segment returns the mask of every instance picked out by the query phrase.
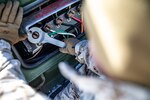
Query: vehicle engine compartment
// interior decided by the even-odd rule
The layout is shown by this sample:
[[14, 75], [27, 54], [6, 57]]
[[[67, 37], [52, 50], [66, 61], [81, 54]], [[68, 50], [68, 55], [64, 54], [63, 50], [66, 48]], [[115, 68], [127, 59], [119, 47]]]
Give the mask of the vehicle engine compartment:
[[[39, 34], [45, 34], [54, 39], [63, 42], [64, 39], [74, 37], [78, 38], [80, 40], [85, 39], [85, 33], [83, 29], [83, 24], [82, 15], [80, 11], [82, 2], [81, 0], [19, 0], [24, 9], [24, 14], [22, 24], [20, 30], [19, 28], [19, 33], [23, 35], [24, 34], [33, 34], [30, 36], [36, 40]], [[69, 82], [69, 81], [64, 78], [60, 73], [58, 67], [58, 63], [62, 61], [68, 62], [69, 64], [77, 70], [83, 66], [85, 66], [76, 61], [74, 56], [69, 55], [65, 54], [59, 52], [59, 46], [53, 45], [55, 44], [59, 44], [59, 42], [57, 43], [33, 43], [28, 39], [21, 41], [13, 46], [12, 47], [12, 48], [15, 58], [19, 59], [22, 65], [21, 69], [29, 85], [38, 91], [42, 92], [48, 96], [48, 97], [53, 98], [63, 89], [64, 89]], [[36, 30], [41, 30], [42, 32], [40, 33]], [[1, 2], [5, 2], [7, 1], [3, 0]]]
[[[43, 31], [45, 32], [51, 37], [62, 41], [64, 39], [70, 37], [75, 37], [79, 38], [83, 36], [84, 34], [81, 29], [81, 23], [83, 22], [79, 22], [78, 19], [81, 19], [80, 13], [80, 9], [81, 5], [79, 0], [55, 0], [55, 2], [50, 1], [45, 3], [37, 8], [27, 13], [25, 13], [22, 24], [21, 30], [21, 34], [27, 34], [30, 30], [30, 29], [34, 27], [39, 28]], [[21, 61], [24, 68], [34, 68], [41, 64], [53, 56], [58, 53], [58, 48], [60, 48], [56, 46], [48, 43], [40, 44], [35, 44], [28, 41], [28, 38], [27, 40], [17, 43], [13, 49], [17, 58]], [[59, 34], [60, 32], [65, 34], [65, 33], [68, 35]], [[69, 34], [66, 33], [71, 33]]]

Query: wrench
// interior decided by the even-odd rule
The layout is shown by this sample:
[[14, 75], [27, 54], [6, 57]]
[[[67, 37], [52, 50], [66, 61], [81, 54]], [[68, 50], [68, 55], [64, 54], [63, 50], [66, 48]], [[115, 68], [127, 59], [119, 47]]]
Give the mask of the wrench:
[[33, 28], [29, 29], [28, 33], [27, 31], [28, 39], [29, 41], [34, 44], [43, 43], [44, 44], [45, 43], [49, 43], [55, 45], [59, 47], [63, 48], [67, 45], [65, 43], [57, 39], [53, 38], [48, 35], [49, 34], [45, 32], [40, 29], [41, 28], [35, 27], [31, 27]]

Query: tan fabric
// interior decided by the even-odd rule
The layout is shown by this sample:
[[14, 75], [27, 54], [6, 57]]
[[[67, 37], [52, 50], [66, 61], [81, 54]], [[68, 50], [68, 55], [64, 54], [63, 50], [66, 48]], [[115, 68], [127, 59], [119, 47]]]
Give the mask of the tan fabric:
[[17, 42], [25, 39], [26, 37], [27, 36], [21, 37], [19, 36], [18, 31], [19, 28], [22, 21], [23, 13], [23, 8], [20, 7], [19, 9], [19, 2], [17, 1], [11, 2], [13, 1], [8, 1], [6, 5], [4, 4], [0, 4], [0, 38], [1, 38], [5, 39], [9, 41], [13, 44], [17, 43]]
[[75, 55], [75, 49], [74, 49], [76, 44], [81, 41], [77, 40], [79, 39], [71, 38], [67, 38], [69, 39], [65, 39], [64, 42], [66, 43], [66, 47], [64, 48], [60, 48], [59, 50], [61, 51], [59, 52], [66, 53], [71, 55]]
[[150, 38], [149, 40], [150, 34], [150, 15], [149, 11], [150, 7], [150, 2], [147, 0], [94, 0], [94, 2], [91, 0], [86, 0], [83, 9], [86, 24], [90, 40], [92, 41], [95, 46], [97, 52], [95, 53], [99, 61], [103, 63], [103, 68], [106, 72], [112, 76], [125, 80], [133, 81], [135, 82], [142, 83], [142, 84], [150, 86], [150, 78], [149, 80], [150, 72]]

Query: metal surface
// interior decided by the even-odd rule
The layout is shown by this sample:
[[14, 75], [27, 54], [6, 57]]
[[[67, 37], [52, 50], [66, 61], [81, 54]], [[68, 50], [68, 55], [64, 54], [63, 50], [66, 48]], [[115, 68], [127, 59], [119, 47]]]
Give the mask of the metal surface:
[[[26, 14], [27, 13], [38, 7], [39, 6], [49, 1], [49, 0], [30, 0], [28, 2], [30, 2], [29, 4], [26, 5], [23, 8], [24, 9], [24, 14]], [[20, 0], [20, 2], [24, 2]], [[24, 0], [25, 1], [25, 0]], [[26, 2], [27, 2], [27, 1]]]
[[[66, 20], [62, 20], [65, 21], [63, 22], [68, 24], [73, 25], [78, 28], [73, 29], [75, 28], [71, 26], [66, 26], [60, 25], [59, 29], [54, 23], [56, 16], [54, 16], [58, 14], [57, 18], [58, 17], [66, 19], [65, 16], [66, 12], [71, 9], [77, 11], [76, 8], [80, 2], [77, 2], [81, 0], [53, 0], [54, 1], [56, 2], [48, 2], [52, 0], [30, 0], [34, 2], [31, 2], [24, 6], [25, 13], [23, 21], [22, 28], [24, 29], [24, 33], [28, 33], [29, 36], [27, 40], [22, 42], [16, 46], [16, 45], [12, 47], [13, 50], [16, 57], [20, 60], [22, 65], [21, 70], [22, 70], [27, 81], [30, 85], [30, 86], [34, 87], [34, 86], [42, 92], [46, 94], [51, 97], [53, 97], [61, 91], [61, 87], [63, 90], [64, 86], [64, 80], [66, 81], [66, 79], [62, 79], [63, 78], [60, 74], [58, 68], [58, 63], [62, 61], [70, 62], [69, 63], [70, 65], [74, 67], [75, 67], [77, 64], [79, 68], [82, 65], [78, 64], [79, 62], [76, 61], [74, 57], [69, 55], [60, 53], [58, 47], [54, 46], [55, 45], [60, 46], [63, 47], [64, 45], [61, 40], [63, 40], [63, 36], [60, 36], [54, 35], [53, 39], [46, 35], [50, 32], [44, 30], [43, 26], [47, 23], [49, 23], [52, 27], [53, 25], [52, 30], [54, 30], [58, 32], [58, 30], [63, 30], [67, 32], [75, 33], [77, 36], [77, 38], [82, 40], [84, 33], [82, 33], [76, 34], [75, 29], [79, 29], [76, 31], [80, 31], [80, 27], [78, 23], [77, 22], [73, 20], [70, 21]], [[46, 43], [48, 42], [54, 44], [54, 45], [46, 44], [41, 45], [43, 46], [40, 53], [37, 56], [38, 60], [40, 57], [40, 60], [36, 61], [34, 60], [36, 59], [29, 59], [28, 61], [33, 61], [31, 60], [35, 61], [31, 63], [27, 62], [27, 58], [27, 57], [34, 58], [30, 56], [24, 57], [28, 53], [30, 54], [36, 52], [40, 46], [40, 45], [36, 43]], [[80, 14], [77, 12], [75, 16], [76, 17], [80, 19]], [[29, 0], [24, 0], [24, 2], [31, 1]], [[16, 48], [18, 45], [21, 49]], [[21, 52], [22, 48], [25, 52]], [[61, 39], [59, 40], [54, 39], [54, 38]], [[33, 31], [31, 34], [28, 32]], [[37, 28], [33, 27], [38, 27], [38, 30]], [[25, 47], [28, 49], [24, 49]]]
[[22, 25], [23, 29], [26, 29], [24, 31], [28, 32], [26, 31], [28, 31], [30, 27], [46, 18], [52, 15], [65, 8], [68, 7], [73, 4], [81, 0], [58, 0], [58, 1], [44, 8], [39, 11], [32, 14], [33, 15], [28, 16], [23, 19], [23, 24]]
[[47, 34], [49, 33], [46, 33], [39, 28], [35, 27], [33, 27], [28, 31], [27, 35], [28, 33], [28, 40], [32, 43], [36, 44], [40, 44], [43, 43], [41, 44], [45, 43], [49, 43], [57, 46], [62, 48], [66, 46], [67, 45], [63, 42], [54, 38], [52, 38]]
[[[66, 19], [65, 14], [71, 9], [76, 11], [78, 13], [74, 16], [80, 19], [80, 15], [77, 11], [76, 8], [79, 4], [80, 2], [80, 0], [44, 0], [45, 3], [37, 4], [38, 7], [36, 9], [32, 10], [31, 9], [35, 6], [31, 5], [33, 6], [29, 9], [32, 11], [24, 15], [22, 26], [23, 32], [19, 32], [22, 33], [28, 33], [33, 27], [37, 27], [41, 29], [41, 30], [45, 32], [43, 33], [46, 34], [50, 32], [44, 30], [44, 27], [48, 22], [51, 26], [51, 30], [58, 31], [63, 30], [67, 32], [74, 33], [77, 37], [78, 38], [82, 37], [85, 34], [83, 33], [76, 34], [76, 33], [74, 28], [75, 26], [78, 30], [76, 31], [80, 31], [80, 26], [77, 22], [73, 20], [69, 21]], [[48, 37], [43, 43], [45, 44], [39, 44], [39, 42], [41, 42], [44, 37], [38, 38], [40, 34], [34, 34], [34, 36], [33, 37], [31, 33], [31, 39], [28, 39], [15, 45], [15, 46], [13, 49], [14, 52], [16, 56], [21, 62], [23, 67], [28, 69], [32, 69], [38, 67], [46, 62], [53, 57], [59, 54], [59, 48], [56, 46], [62, 47], [66, 46], [62, 42], [61, 40], [65, 39], [63, 38], [68, 38], [68, 36], [63, 36], [55, 34], [56, 35], [51, 35], [54, 37], [50, 39], [50, 37]], [[73, 26], [69, 26], [61, 25], [58, 29], [57, 25], [54, 24], [54, 20], [58, 17], [63, 18], [63, 22], [68, 24]], [[55, 45], [52, 45], [44, 42], [49, 42]]]
[[[37, 2], [36, 3], [40, 1], [42, 1], [40, 0], [17, 0], [19, 1], [21, 6], [24, 7], [30, 5], [31, 2], [33, 5], [33, 2]], [[6, 3], [7, 1], [11, 1], [9, 0], [0, 0], [0, 3]], [[49, 1], [47, 0], [42, 0], [43, 1]], [[15, 0], [11, 0], [13, 1]]]

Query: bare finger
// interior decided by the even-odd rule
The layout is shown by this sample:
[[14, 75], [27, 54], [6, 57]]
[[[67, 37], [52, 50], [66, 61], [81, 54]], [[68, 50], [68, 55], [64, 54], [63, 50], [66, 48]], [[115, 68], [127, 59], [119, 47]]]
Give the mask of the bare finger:
[[4, 9], [1, 20], [3, 22], [7, 22], [9, 16], [12, 6], [12, 1], [8, 1]]
[[19, 2], [18, 1], [14, 1], [13, 4], [12, 10], [11, 10], [8, 21], [9, 23], [13, 23], [15, 19], [18, 9], [19, 5]]
[[15, 24], [19, 26], [20, 26], [21, 22], [22, 22], [23, 14], [23, 9], [24, 8], [20, 7], [17, 15], [14, 23]]
[[2, 3], [0, 5], [0, 18], [2, 13], [2, 12], [5, 5], [6, 4]]

